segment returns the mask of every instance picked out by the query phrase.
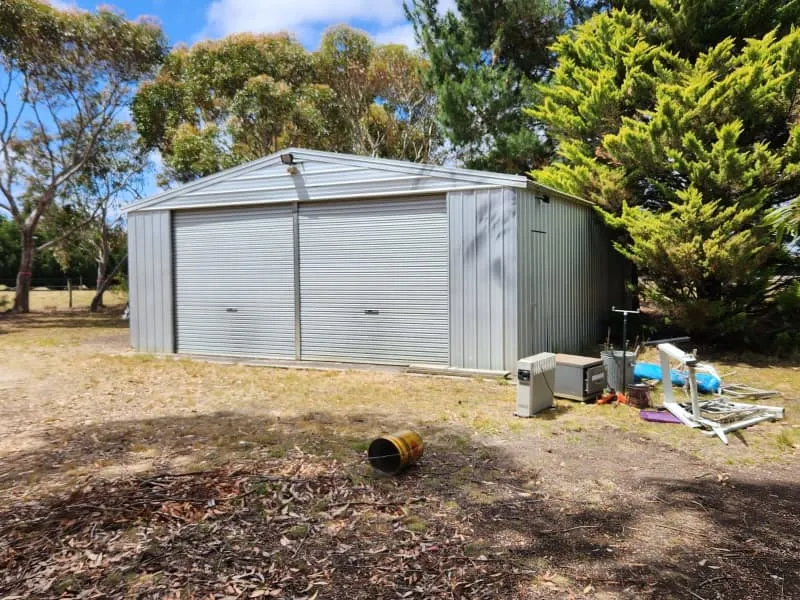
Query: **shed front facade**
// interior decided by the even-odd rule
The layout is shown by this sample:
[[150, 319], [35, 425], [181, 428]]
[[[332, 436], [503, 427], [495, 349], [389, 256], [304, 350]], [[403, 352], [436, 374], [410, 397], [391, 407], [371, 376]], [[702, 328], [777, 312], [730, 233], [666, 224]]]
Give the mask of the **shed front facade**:
[[600, 340], [611, 304], [621, 304], [624, 287], [620, 259], [611, 247], [608, 234], [589, 203], [513, 176], [297, 149], [291, 149], [162, 193], [128, 208], [131, 342], [136, 351], [276, 359], [431, 365], [484, 370], [511, 370], [519, 357], [541, 351], [576, 352]]

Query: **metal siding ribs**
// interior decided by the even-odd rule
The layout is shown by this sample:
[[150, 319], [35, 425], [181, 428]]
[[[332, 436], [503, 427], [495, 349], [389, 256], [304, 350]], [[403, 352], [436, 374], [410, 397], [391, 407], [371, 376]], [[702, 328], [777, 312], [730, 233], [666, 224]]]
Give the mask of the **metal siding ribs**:
[[182, 353], [287, 358], [295, 358], [294, 287], [294, 258], [292, 209], [289, 205], [268, 207], [176, 212], [174, 216], [177, 351]]
[[448, 364], [448, 241], [447, 214], [444, 198], [413, 200], [383, 200], [299, 205], [302, 357], [306, 359], [408, 364], [413, 363]]

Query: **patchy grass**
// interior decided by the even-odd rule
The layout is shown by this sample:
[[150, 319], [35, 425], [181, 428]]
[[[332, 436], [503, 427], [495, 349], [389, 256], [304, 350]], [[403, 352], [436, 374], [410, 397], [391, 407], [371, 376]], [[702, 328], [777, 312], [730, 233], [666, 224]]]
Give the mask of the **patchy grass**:
[[21, 400], [9, 399], [2, 411], [20, 428], [42, 424], [69, 427], [77, 423], [132, 422], [128, 437], [136, 439], [138, 455], [170, 452], [169, 447], [184, 439], [183, 434], [164, 435], [162, 422], [172, 417], [198, 417], [224, 412], [252, 417], [248, 424], [236, 423], [234, 431], [225, 426], [226, 421], [210, 419], [208, 429], [198, 428], [190, 434], [196, 448], [204, 449], [192, 458], [216, 464], [258, 448], [268, 448], [274, 456], [287, 451], [283, 440], [274, 440], [274, 428], [292, 427], [295, 435], [313, 445], [335, 433], [346, 441], [332, 451], [340, 454], [365, 450], [372, 436], [405, 427], [452, 430], [454, 445], [463, 447], [474, 438], [499, 440], [511, 446], [561, 437], [572, 445], [591, 444], [611, 431], [662, 446], [670, 447], [720, 465], [742, 464], [756, 466], [794, 461], [800, 432], [800, 367], [784, 364], [748, 365], [723, 361], [716, 363], [722, 373], [735, 372], [729, 378], [754, 385], [778, 389], [785, 395], [778, 401], [787, 407], [787, 419], [753, 427], [732, 438], [729, 447], [682, 426], [643, 422], [635, 410], [624, 406], [583, 404], [557, 399], [557, 408], [529, 421], [513, 417], [515, 387], [493, 379], [458, 379], [413, 376], [375, 371], [301, 371], [215, 363], [131, 353], [126, 348], [126, 323], [115, 314], [99, 315], [55, 313], [0, 321], [0, 340], [10, 355], [6, 361], [6, 377], [18, 382], [34, 379], [29, 390], [38, 390], [37, 402], [30, 402], [32, 391], [23, 392]]
[[[717, 362], [722, 373], [735, 369], [736, 381], [783, 390], [788, 419], [747, 429], [728, 446], [683, 426], [645, 423], [628, 407], [585, 405], [559, 400], [556, 409], [531, 420], [513, 417], [515, 387], [501, 380], [424, 377], [370, 370], [305, 371], [216, 363], [131, 353], [125, 324], [114, 311], [99, 315], [57, 313], [0, 319], [0, 499], [7, 510], [0, 515], [0, 573], [0, 592], [27, 597], [64, 594], [67, 598], [94, 587], [100, 595], [286, 597], [318, 594], [318, 598], [421, 597], [434, 588], [451, 597], [569, 597], [644, 598], [692, 597], [772, 598], [800, 595], [800, 538], [795, 526], [800, 504], [798, 456], [800, 370], [792, 364]], [[365, 464], [365, 448], [376, 435], [409, 427], [420, 431], [427, 448], [421, 465], [396, 478], [377, 475]], [[57, 580], [41, 595], [19, 585], [34, 567], [46, 574], [62, 556], [60, 548], [69, 548], [69, 567], [59, 563]], [[272, 576], [296, 568], [297, 586]], [[223, 574], [211, 580], [203, 569]]]
[[[41, 312], [65, 311], [69, 309], [69, 293], [64, 290], [31, 290], [30, 295], [30, 307], [32, 311]], [[73, 301], [73, 309], [89, 308], [94, 295], [94, 290], [73, 289], [72, 293]], [[127, 300], [127, 296], [124, 292], [114, 291], [109, 291], [104, 294], [104, 300], [107, 305], [112, 306], [123, 304]], [[14, 301], [14, 292], [9, 290], [0, 290], [0, 307], [4, 306], [11, 307]]]
[[[781, 397], [763, 402], [786, 407], [786, 417], [781, 421], [763, 424], [730, 436], [730, 445], [726, 447], [715, 438], [708, 438], [688, 428], [678, 425], [651, 423], [641, 420], [637, 409], [616, 405], [601, 405], [574, 403], [561, 400], [557, 402], [562, 412], [552, 422], [556, 431], [594, 431], [600, 423], [633, 435], [638, 435], [662, 444], [729, 465], [765, 466], [797, 459], [796, 446], [800, 438], [800, 367], [797, 363], [759, 357], [755, 363], [747, 363], [723, 357], [718, 360], [701, 356], [702, 360], [713, 363], [725, 381], [745, 384], [765, 389], [773, 389], [782, 393]], [[660, 385], [652, 394], [653, 404], [660, 405], [663, 401]], [[658, 363], [656, 351], [649, 351], [641, 360]], [[674, 392], [680, 396], [685, 392], [677, 388]]]

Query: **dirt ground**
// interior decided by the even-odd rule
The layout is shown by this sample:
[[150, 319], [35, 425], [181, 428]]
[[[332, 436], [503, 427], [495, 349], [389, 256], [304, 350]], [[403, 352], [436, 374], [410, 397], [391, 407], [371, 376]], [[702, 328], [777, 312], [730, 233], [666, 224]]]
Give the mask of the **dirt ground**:
[[[305, 371], [234, 365], [134, 354], [127, 346], [127, 324], [112, 313], [98, 316], [55, 313], [0, 321], [0, 597], [261, 598], [800, 598], [800, 419], [800, 368], [792, 363], [716, 361], [720, 370], [738, 381], [782, 390], [787, 419], [757, 426], [732, 437], [729, 447], [683, 426], [645, 423], [628, 407], [583, 405], [564, 401], [538, 419], [513, 418], [515, 386], [501, 380], [430, 377], [378, 371]], [[423, 462], [400, 477], [377, 476], [364, 461], [365, 447], [377, 434], [414, 427], [427, 442]]]

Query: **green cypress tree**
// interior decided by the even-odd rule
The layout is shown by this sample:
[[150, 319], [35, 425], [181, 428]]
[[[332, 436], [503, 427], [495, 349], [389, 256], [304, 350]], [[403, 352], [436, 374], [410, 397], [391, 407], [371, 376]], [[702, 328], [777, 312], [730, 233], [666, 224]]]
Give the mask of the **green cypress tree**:
[[558, 160], [534, 174], [539, 181], [598, 201], [608, 222], [626, 232], [618, 247], [639, 269], [642, 295], [657, 305], [665, 315], [699, 339], [739, 343], [753, 341], [753, 332], [782, 328], [774, 308], [795, 290], [793, 262], [768, 222], [771, 210], [795, 199], [800, 191], [800, 124], [797, 104], [800, 97], [800, 30], [779, 37], [775, 32], [738, 44], [730, 37], [691, 60], [659, 41], [660, 23], [648, 22], [639, 15], [617, 10], [598, 16], [557, 41], [554, 48], [560, 60], [551, 85], [539, 87], [546, 101], [528, 111], [546, 125], [558, 148]]
[[635, 12], [640, 12], [644, 18], [657, 24], [659, 40], [666, 43], [683, 57], [693, 59], [727, 38], [733, 38], [739, 46], [746, 38], [762, 37], [774, 29], [782, 35], [788, 33], [791, 27], [800, 21], [800, 0], [613, 0], [613, 6]]

